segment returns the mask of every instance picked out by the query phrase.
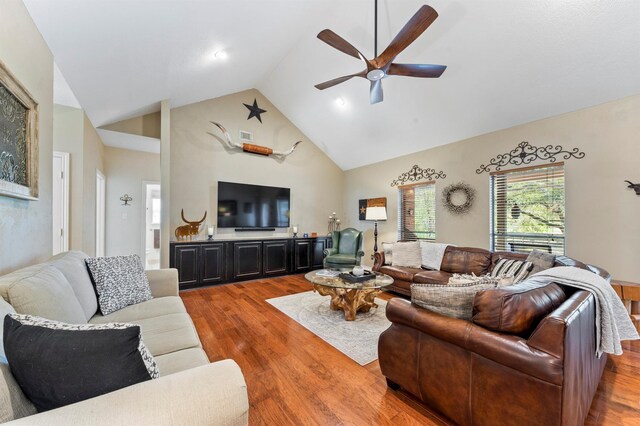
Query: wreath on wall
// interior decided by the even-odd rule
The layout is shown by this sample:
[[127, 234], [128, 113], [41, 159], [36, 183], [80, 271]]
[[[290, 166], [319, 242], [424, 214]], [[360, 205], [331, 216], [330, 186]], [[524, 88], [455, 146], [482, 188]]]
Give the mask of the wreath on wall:
[[[445, 187], [442, 193], [442, 201], [444, 206], [450, 213], [458, 215], [466, 214], [472, 207], [476, 191], [468, 184], [460, 182]], [[453, 197], [462, 196], [463, 202], [454, 202]]]

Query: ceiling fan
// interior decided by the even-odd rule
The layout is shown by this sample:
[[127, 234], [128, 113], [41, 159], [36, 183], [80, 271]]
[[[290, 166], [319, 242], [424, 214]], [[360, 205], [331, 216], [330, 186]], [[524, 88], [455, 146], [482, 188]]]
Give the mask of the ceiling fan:
[[399, 64], [393, 62], [395, 58], [399, 54], [419, 37], [435, 20], [438, 16], [437, 12], [431, 7], [427, 5], [422, 6], [405, 25], [388, 46], [379, 56], [377, 52], [377, 0], [375, 0], [374, 53], [375, 59], [367, 59], [358, 49], [329, 29], [325, 29], [318, 34], [318, 38], [334, 48], [363, 61], [366, 67], [364, 71], [334, 79], [315, 85], [316, 89], [323, 90], [346, 81], [354, 77], [362, 77], [370, 81], [370, 103], [374, 104], [383, 101], [382, 79], [388, 76], [393, 75], [426, 78], [438, 78], [447, 67], [443, 65], [419, 64]]

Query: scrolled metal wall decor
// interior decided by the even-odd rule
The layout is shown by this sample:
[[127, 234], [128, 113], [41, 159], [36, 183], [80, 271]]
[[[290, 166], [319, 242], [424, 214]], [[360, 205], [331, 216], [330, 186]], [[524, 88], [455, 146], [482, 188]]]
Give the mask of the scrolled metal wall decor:
[[[457, 183], [445, 187], [442, 193], [442, 201], [445, 208], [452, 214], [461, 215], [467, 213], [472, 207], [475, 197], [476, 191], [468, 184], [461, 182]], [[452, 201], [452, 197], [457, 193], [461, 193], [464, 195], [465, 199], [464, 203], [457, 204]]]
[[410, 170], [406, 172], [399, 175], [397, 179], [391, 182], [390, 186], [396, 186], [405, 184], [408, 182], [415, 182], [424, 179], [430, 180], [437, 179], [442, 179], [446, 178], [446, 174], [442, 171], [436, 172], [436, 170], [432, 168], [422, 169], [418, 165], [414, 165]]
[[498, 155], [490, 160], [487, 165], [481, 165], [476, 171], [477, 174], [491, 171], [491, 167], [495, 166], [495, 171], [499, 171], [504, 167], [508, 165], [518, 166], [531, 163], [536, 160], [548, 160], [549, 163], [555, 163], [560, 157], [566, 160], [573, 158], [580, 159], [584, 158], [586, 154], [577, 148], [566, 150], [561, 145], [548, 145], [539, 147], [531, 145], [526, 141], [522, 141], [516, 148], [506, 153]]

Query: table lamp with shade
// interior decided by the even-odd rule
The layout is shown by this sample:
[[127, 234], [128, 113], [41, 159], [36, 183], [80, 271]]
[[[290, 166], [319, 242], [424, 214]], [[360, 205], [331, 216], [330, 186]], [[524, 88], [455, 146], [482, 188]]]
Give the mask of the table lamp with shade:
[[375, 222], [374, 227], [374, 253], [378, 251], [377, 241], [378, 231], [377, 224], [379, 220], [387, 220], [386, 207], [379, 206], [377, 207], [367, 207], [366, 210], [365, 220], [369, 221], [371, 220]]

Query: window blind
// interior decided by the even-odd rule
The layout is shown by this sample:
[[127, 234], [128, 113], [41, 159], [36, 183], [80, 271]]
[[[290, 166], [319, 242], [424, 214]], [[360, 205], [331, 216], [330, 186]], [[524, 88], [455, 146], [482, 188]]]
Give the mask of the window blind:
[[557, 254], [565, 254], [565, 186], [564, 165], [560, 163], [555, 165], [525, 168], [517, 170], [493, 173], [491, 177], [491, 246], [494, 251], [529, 252], [535, 249]]
[[436, 202], [435, 182], [426, 182], [417, 184], [399, 187], [399, 191], [398, 240], [435, 239], [435, 208]]

